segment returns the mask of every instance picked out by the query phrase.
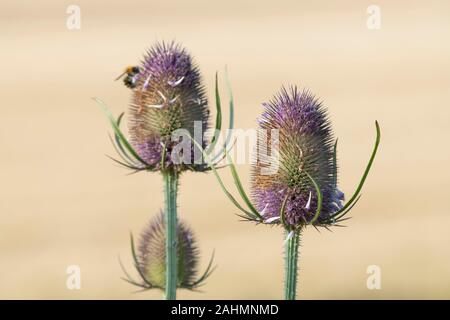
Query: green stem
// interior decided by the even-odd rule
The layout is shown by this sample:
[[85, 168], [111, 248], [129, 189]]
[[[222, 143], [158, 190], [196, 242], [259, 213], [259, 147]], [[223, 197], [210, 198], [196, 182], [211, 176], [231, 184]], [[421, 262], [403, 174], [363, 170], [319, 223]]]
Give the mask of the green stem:
[[166, 240], [166, 283], [165, 294], [166, 300], [176, 300], [176, 293], [178, 276], [177, 273], [178, 269], [177, 260], [177, 204], [176, 204], [178, 180], [178, 173], [171, 171], [163, 172], [164, 180], [165, 210]]
[[300, 231], [295, 231], [294, 235], [286, 241], [285, 246], [285, 289], [284, 296], [285, 300], [295, 300], [296, 298], [297, 275], [298, 271], [297, 268], [299, 241], [300, 235]]

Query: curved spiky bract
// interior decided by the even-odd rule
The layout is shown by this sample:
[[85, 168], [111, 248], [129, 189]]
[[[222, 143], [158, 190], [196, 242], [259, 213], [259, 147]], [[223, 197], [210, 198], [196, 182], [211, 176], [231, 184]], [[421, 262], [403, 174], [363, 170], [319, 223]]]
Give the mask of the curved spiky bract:
[[139, 155], [147, 164], [156, 168], [156, 170], [173, 167], [178, 171], [189, 168], [183, 164], [174, 164], [170, 156], [173, 148], [178, 141], [172, 141], [171, 136], [174, 131], [181, 129], [194, 136], [194, 127], [197, 126], [197, 130], [204, 134], [208, 126], [209, 111], [199, 71], [188, 52], [178, 44], [172, 43], [158, 43], [148, 50], [139, 67], [139, 73], [136, 77], [136, 85], [134, 89], [130, 108], [129, 127], [131, 142]]
[[[140, 236], [137, 247], [135, 245], [133, 236], [131, 234], [131, 251], [136, 271], [139, 276], [139, 280], [134, 280], [132, 276], [129, 274], [119, 258], [120, 264], [125, 276], [122, 279], [135, 286], [145, 290], [157, 288], [165, 292], [166, 286], [166, 258], [165, 254], [166, 232], [164, 215], [162, 212], [151, 220]], [[196, 290], [205, 283], [216, 267], [213, 267], [214, 253], [202, 275], [197, 276], [198, 271], [199, 251], [191, 229], [182, 223], [178, 222], [177, 233], [177, 260], [178, 264], [177, 273], [177, 288], [182, 288], [192, 290]]]
[[[273, 153], [271, 157], [278, 156], [279, 168], [275, 174], [265, 174], [264, 167], [274, 162], [259, 156], [252, 168], [252, 196], [257, 208], [263, 215], [264, 219], [270, 219], [284, 215], [282, 220], [288, 228], [294, 228], [311, 223], [319, 223], [325, 220], [342, 207], [343, 195], [336, 187], [335, 180], [334, 152], [333, 147], [334, 141], [326, 111], [323, 105], [310, 93], [306, 91], [299, 91], [295, 86], [288, 89], [283, 88], [271, 101], [263, 104], [264, 112], [258, 120], [259, 127], [270, 136], [271, 129], [279, 130], [278, 154]], [[260, 148], [267, 142], [263, 139], [258, 139]], [[284, 202], [284, 212], [280, 212], [282, 207]], [[317, 211], [320, 199], [321, 207]], [[267, 154], [263, 152], [257, 155]]]

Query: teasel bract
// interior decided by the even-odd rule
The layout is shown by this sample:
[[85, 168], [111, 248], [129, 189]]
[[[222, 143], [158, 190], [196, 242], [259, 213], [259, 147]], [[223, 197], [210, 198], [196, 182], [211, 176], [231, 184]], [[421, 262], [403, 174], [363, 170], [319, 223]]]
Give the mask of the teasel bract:
[[[177, 192], [180, 173], [189, 170], [199, 172], [209, 171], [221, 161], [228, 147], [229, 139], [218, 153], [214, 153], [222, 123], [222, 115], [218, 85], [218, 77], [216, 73], [216, 118], [214, 135], [209, 141], [206, 136], [208, 125], [209, 110], [199, 70], [188, 52], [174, 41], [170, 43], [158, 43], [148, 50], [138, 67], [133, 67], [133, 79], [127, 79], [127, 86], [132, 88], [132, 97], [129, 112], [129, 129], [130, 139], [128, 140], [120, 129], [123, 113], [115, 120], [104, 101], [94, 98], [103, 108], [114, 130], [114, 136], [111, 140], [120, 158], [112, 160], [135, 172], [142, 171], [162, 172], [164, 180], [164, 188], [166, 228], [166, 300], [176, 300], [177, 269], [176, 236], [177, 230]], [[178, 149], [180, 137], [188, 143], [188, 150]], [[213, 160], [205, 163], [201, 157], [205, 150]], [[230, 102], [230, 115], [229, 130], [233, 125], [233, 106]]]
[[[258, 224], [279, 225], [285, 230], [286, 236], [284, 243], [285, 249], [285, 299], [296, 299], [297, 269], [298, 251], [301, 232], [308, 226], [330, 228], [347, 219], [346, 215], [361, 197], [361, 190], [373, 163], [380, 141], [380, 129], [377, 121], [375, 122], [376, 130], [376, 140], [369, 162], [355, 191], [348, 201], [344, 203], [344, 195], [338, 188], [337, 143], [334, 139], [325, 107], [309, 91], [299, 91], [296, 86], [288, 89], [284, 88], [271, 100], [263, 105], [264, 111], [258, 120], [259, 126], [258, 134], [257, 153], [251, 167], [251, 197], [245, 191], [231, 157], [227, 156], [235, 185], [244, 205], [239, 202], [226, 187], [217, 171], [213, 171], [226, 195], [242, 213], [238, 215], [246, 221], [252, 221]], [[278, 170], [270, 173], [264, 170], [267, 164], [278, 163]], [[268, 147], [274, 133], [278, 134], [278, 142]]]
[[[150, 221], [141, 234], [136, 248], [132, 234], [131, 236], [131, 251], [135, 268], [140, 280], [136, 280], [128, 273], [120, 260], [119, 261], [125, 276], [123, 279], [143, 290], [154, 289], [166, 290], [166, 259], [165, 246], [167, 238], [166, 236], [165, 219], [163, 212], [162, 212]], [[183, 223], [177, 222], [177, 254], [178, 258], [177, 267], [178, 271], [176, 284], [178, 288], [182, 288], [192, 290], [197, 290], [204, 282], [214, 270], [212, 265], [214, 254], [213, 254], [207, 267], [203, 274], [198, 277], [199, 250], [192, 230]]]

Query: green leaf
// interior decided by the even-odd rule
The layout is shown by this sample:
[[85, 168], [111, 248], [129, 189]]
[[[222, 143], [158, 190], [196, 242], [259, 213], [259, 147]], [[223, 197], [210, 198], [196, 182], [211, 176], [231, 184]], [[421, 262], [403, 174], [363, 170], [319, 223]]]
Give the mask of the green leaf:
[[118, 258], [120, 266], [125, 275], [125, 279], [124, 277], [121, 277], [121, 279], [133, 285], [137, 286], [141, 288], [149, 289], [153, 287], [149, 286], [146, 286], [134, 280], [129, 274], [125, 268], [119, 256], [119, 258]]
[[115, 133], [118, 137], [119, 139], [134, 158], [146, 166], [149, 166], [145, 161], [141, 159], [139, 155], [137, 153], [129, 143], [121, 131], [116, 122], [112, 114], [107, 106], [101, 99], [94, 97], [93, 100], [97, 102], [102, 108], [104, 112], [108, 118], [112, 126]]
[[334, 222], [342, 221], [342, 219], [357, 203], [361, 197], [363, 195], [359, 195], [353, 203], [348, 207], [346, 211], [342, 212], [339, 216], [333, 216]]
[[153, 287], [143, 285], [143, 284], [138, 283], [130, 279], [124, 278], [126, 277], [122, 277], [119, 279], [126, 281], [124, 282], [128, 282], [128, 283], [133, 285], [144, 289], [144, 288], [146, 289], [150, 289]]
[[191, 136], [190, 137], [190, 138], [194, 143], [202, 152], [203, 156], [205, 159], [208, 165], [211, 169], [219, 184], [223, 191], [230, 200], [237, 208], [243, 212], [248, 216], [252, 218], [254, 218], [253, 214], [245, 210], [226, 188], [216, 169], [214, 164], [211, 161], [208, 154], [207, 154], [199, 143]]
[[132, 255], [134, 261], [135, 267], [143, 281], [150, 286], [153, 286], [146, 278], [141, 269], [140, 268], [139, 262], [136, 254], [133, 236], [131, 232], [130, 234], [130, 238]]
[[215, 90], [216, 110], [216, 115], [215, 128], [214, 135], [209, 146], [207, 149], [207, 153], [213, 152], [219, 136], [222, 124], [222, 123], [221, 100], [218, 85], [218, 74], [216, 71], [215, 80]]
[[116, 143], [111, 136], [111, 135], [108, 134], [108, 136], [114, 149], [118, 155], [123, 161], [125, 163], [130, 166], [137, 166], [129, 160], [119, 149]]
[[243, 219], [244, 220], [239, 220], [242, 221], [247, 221], [259, 223], [261, 223], [264, 221], [258, 220], [254, 217], [252, 215], [251, 217], [242, 215], [240, 214], [235, 214], [239, 217]]
[[376, 129], [376, 139], [373, 151], [370, 158], [363, 175], [357, 188], [353, 195], [347, 203], [338, 211], [330, 218], [333, 218], [339, 215], [352, 205], [353, 202], [357, 199], [367, 177], [372, 165], [376, 155], [380, 141], [381, 135], [380, 129], [379, 125], [377, 121], [375, 121]]
[[[122, 153], [129, 161], [131, 163], [135, 166], [136, 166], [135, 161], [125, 150], [122, 145], [121, 141], [116, 132], [114, 135], [116, 143], [119, 149]], [[118, 129], [119, 128], [120, 128], [121, 121], [124, 115], [124, 112], [122, 112], [116, 121]]]
[[338, 139], [336, 139], [333, 150], [333, 184], [336, 189], [337, 187], [337, 147]]
[[166, 151], [166, 145], [164, 142], [163, 149], [161, 157], [161, 161], [160, 166], [161, 164], [161, 169], [164, 170], [165, 168], [165, 162], [167, 149]]
[[132, 169], [137, 171], [146, 170], [143, 168], [135, 167], [131, 165], [128, 165], [128, 164], [118, 160], [108, 155], [106, 155], [108, 158], [117, 163], [121, 165], [130, 169]]
[[290, 229], [286, 222], [285, 215], [285, 207], [290, 194], [289, 195], [289, 191], [288, 191], [282, 203], [282, 205], [280, 209], [280, 219], [282, 223], [286, 230], [290, 230]]
[[229, 155], [230, 154], [226, 153], [227, 158], [230, 164], [230, 167], [234, 182], [236, 186], [241, 197], [246, 204], [249, 209], [259, 220], [263, 220], [263, 218], [253, 205], [250, 200], [245, 191], [243, 187], [238, 174], [236, 168], [232, 159]]
[[212, 266], [214, 259], [215, 252], [213, 250], [213, 252], [209, 261], [208, 265], [206, 269], [200, 278], [191, 284], [190, 287], [193, 288], [203, 285], [203, 282], [213, 273], [217, 266], [213, 267]]
[[314, 187], [316, 191], [317, 197], [317, 205], [316, 212], [313, 218], [309, 223], [310, 224], [314, 224], [314, 223], [318, 218], [321, 212], [322, 206], [322, 193], [319, 186], [315, 180], [309, 173], [305, 171], [306, 174], [313, 184]]
[[225, 77], [229, 98], [229, 122], [227, 138], [226, 138], [224, 150], [227, 150], [229, 145], [230, 145], [232, 138], [232, 132], [234, 125], [234, 100], [230, 82], [229, 79], [227, 70], [225, 70]]
[[[232, 130], [234, 126], [234, 100], [231, 87], [228, 76], [228, 73], [226, 69], [225, 71], [225, 76], [229, 97], [229, 121], [227, 138], [226, 138], [222, 152], [220, 152], [213, 158], [212, 162], [216, 162], [218, 158], [219, 158], [223, 157], [223, 153], [228, 149], [232, 147], [230, 145], [232, 138], [232, 134], [233, 136]], [[217, 93], [218, 95], [218, 90]]]

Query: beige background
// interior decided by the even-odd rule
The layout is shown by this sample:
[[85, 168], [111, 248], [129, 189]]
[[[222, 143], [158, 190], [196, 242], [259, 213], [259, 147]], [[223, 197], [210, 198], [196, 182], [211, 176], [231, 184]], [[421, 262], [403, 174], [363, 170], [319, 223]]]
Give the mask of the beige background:
[[[228, 67], [236, 101], [236, 127], [253, 128], [262, 103], [284, 84], [297, 84], [316, 93], [328, 107], [340, 145], [341, 187], [348, 194], [353, 191], [368, 158], [374, 139], [374, 118], [380, 121], [383, 133], [379, 156], [347, 228], [336, 228], [333, 232], [309, 230], [305, 233], [301, 250], [299, 294], [302, 299], [319, 298], [450, 298], [450, 204], [449, 197], [450, 79], [450, 3], [445, 1], [376, 1], [382, 11], [381, 31], [368, 30], [366, 9], [373, 1], [222, 1], [1, 1], [0, 8], [0, 71], [1, 104], [0, 147], [0, 298], [127, 299], [161, 299], [160, 291], [132, 294], [133, 288], [118, 278], [122, 275], [117, 259], [119, 253], [130, 269], [129, 232], [139, 233], [149, 218], [158, 212], [162, 202], [162, 181], [158, 174], [140, 174], [129, 176], [104, 156], [114, 153], [107, 136], [110, 128], [102, 112], [89, 98], [95, 95], [104, 99], [116, 115], [126, 109], [130, 93], [122, 84], [113, 80], [126, 65], [137, 63], [145, 49], [157, 40], [178, 40], [189, 49], [200, 66], [211, 98], [215, 71]], [[180, 214], [195, 230], [203, 254], [202, 269], [214, 248], [218, 268], [204, 288], [205, 293], [180, 292], [178, 297], [196, 299], [215, 298], [282, 298], [282, 231], [278, 229], [237, 222], [236, 211], [222, 193], [211, 174], [190, 174], [183, 175], [179, 202]], [[66, 9], [69, 4], [80, 4], [82, 17], [81, 31], [69, 31], [66, 27]], [[73, 264], [80, 265], [82, 274], [82, 290], [69, 291], [66, 287], [66, 267]], [[382, 273], [382, 290], [366, 289], [368, 265], [380, 265]], [[248, 165], [238, 167], [248, 187]], [[231, 185], [230, 173], [223, 171], [227, 183]]]

